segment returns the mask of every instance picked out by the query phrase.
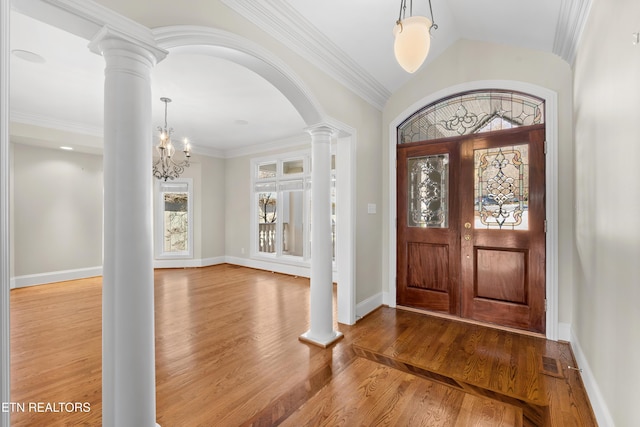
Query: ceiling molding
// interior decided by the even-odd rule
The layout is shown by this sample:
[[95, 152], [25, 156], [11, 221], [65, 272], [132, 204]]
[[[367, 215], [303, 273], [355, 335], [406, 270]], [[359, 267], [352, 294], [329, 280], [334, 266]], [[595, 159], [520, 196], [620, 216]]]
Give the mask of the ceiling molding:
[[154, 45], [155, 41], [150, 29], [94, 1], [80, 0], [12, 0], [12, 4], [16, 10], [30, 17], [41, 20], [78, 36], [91, 40], [101, 28], [105, 26], [127, 35], [130, 39], [138, 41], [143, 45]]
[[[209, 147], [197, 146], [192, 146], [191, 152], [194, 154], [217, 158], [225, 158], [226, 156], [224, 150]], [[154, 147], [155, 149], [155, 144]]]
[[229, 149], [225, 151], [224, 158], [232, 158], [258, 154], [284, 149], [289, 149], [293, 147], [309, 145], [311, 144], [311, 136], [305, 133], [301, 135], [264, 143], [258, 143], [250, 146], [242, 147], [235, 149]]
[[580, 38], [588, 16], [592, 0], [561, 0], [561, 8], [556, 27], [556, 32], [554, 41], [553, 52], [561, 57], [573, 66]]
[[58, 130], [73, 133], [93, 136], [103, 138], [103, 128], [98, 126], [91, 126], [84, 123], [61, 120], [52, 118], [48, 116], [22, 112], [13, 110], [10, 113], [10, 121], [13, 122]]
[[345, 54], [339, 47], [313, 26], [310, 22], [282, 0], [267, 0], [258, 2], [239, 0], [220, 0], [226, 5], [255, 24], [304, 58], [312, 63], [344, 85], [366, 101], [381, 111], [391, 93], [362, 67]]

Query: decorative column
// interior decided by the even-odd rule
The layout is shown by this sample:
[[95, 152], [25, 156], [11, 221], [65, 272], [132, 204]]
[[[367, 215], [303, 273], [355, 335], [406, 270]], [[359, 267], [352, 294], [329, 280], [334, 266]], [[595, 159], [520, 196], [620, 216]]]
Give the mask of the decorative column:
[[333, 129], [325, 125], [320, 125], [309, 129], [312, 139], [311, 203], [312, 207], [311, 218], [311, 269], [310, 292], [310, 330], [300, 336], [299, 340], [323, 347], [328, 346], [342, 337], [342, 333], [333, 330], [333, 292], [332, 269], [331, 212], [331, 157], [330, 146]]
[[105, 60], [104, 135], [104, 209], [103, 320], [102, 425], [108, 427], [152, 427], [156, 425], [155, 390], [154, 293], [152, 233], [152, 184], [150, 148], [152, 139], [152, 121], [150, 72], [156, 63], [165, 57], [167, 53], [149, 44], [133, 40], [105, 27], [90, 44], [92, 50], [102, 54]]

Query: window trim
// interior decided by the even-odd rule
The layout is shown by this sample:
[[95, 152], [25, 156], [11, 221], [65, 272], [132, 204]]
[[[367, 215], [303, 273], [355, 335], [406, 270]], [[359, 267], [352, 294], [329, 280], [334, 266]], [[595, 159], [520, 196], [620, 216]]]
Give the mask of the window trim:
[[[193, 259], [194, 237], [194, 232], [193, 228], [194, 224], [193, 201], [193, 178], [179, 178], [168, 182], [156, 180], [154, 188], [155, 203], [154, 216], [154, 248], [155, 258], [163, 260], [176, 259]], [[187, 184], [188, 201], [187, 205], [188, 213], [188, 242], [186, 251], [178, 252], [165, 252], [163, 243], [164, 241], [164, 210], [162, 194], [167, 191], [163, 191], [163, 186], [173, 184]]]

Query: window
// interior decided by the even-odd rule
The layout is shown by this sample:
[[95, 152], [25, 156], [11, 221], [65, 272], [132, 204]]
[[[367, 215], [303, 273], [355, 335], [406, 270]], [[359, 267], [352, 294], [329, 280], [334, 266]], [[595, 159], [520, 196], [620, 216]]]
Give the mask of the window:
[[156, 223], [155, 244], [156, 258], [193, 258], [193, 238], [192, 179], [178, 179], [171, 182], [157, 181], [156, 202]]
[[[289, 263], [307, 263], [311, 255], [311, 179], [310, 172], [311, 161], [309, 151], [288, 153], [278, 157], [252, 160], [253, 203], [252, 226], [252, 257], [266, 257]], [[335, 168], [335, 156], [332, 156], [332, 229], [335, 234]], [[335, 248], [335, 235], [331, 235], [332, 239]]]
[[398, 144], [407, 143], [486, 132], [544, 123], [544, 115], [545, 111], [544, 100], [525, 94], [513, 91], [493, 90], [484, 90], [463, 93], [452, 96], [429, 105], [419, 110], [401, 124], [398, 128]]

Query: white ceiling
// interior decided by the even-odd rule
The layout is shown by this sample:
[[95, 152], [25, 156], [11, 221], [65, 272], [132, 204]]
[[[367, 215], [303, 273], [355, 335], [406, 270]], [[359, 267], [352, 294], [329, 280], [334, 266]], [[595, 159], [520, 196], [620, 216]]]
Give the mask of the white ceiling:
[[[224, 59], [174, 50], [154, 68], [152, 79], [154, 125], [162, 125], [164, 104], [158, 98], [169, 97], [168, 123], [175, 129], [175, 137], [188, 136], [197, 151], [221, 155], [260, 143], [290, 139], [303, 134], [304, 122], [286, 98], [264, 79], [251, 71]], [[263, 2], [250, 2], [239, 0], [220, 0], [272, 34], [291, 48], [349, 87], [377, 108], [382, 109], [388, 96], [411, 78], [394, 61], [392, 29], [399, 12], [399, 1], [343, 0], [271, 0]], [[33, 52], [42, 56], [45, 63], [33, 63], [15, 56], [11, 56], [11, 112], [16, 131], [12, 132], [14, 141], [35, 143], [26, 128], [33, 125], [59, 130], [51, 133], [53, 147], [64, 142], [66, 132], [92, 136], [74, 141], [81, 150], [99, 150], [101, 144], [103, 104], [103, 59], [89, 51], [85, 40], [14, 11], [11, 17], [11, 48]], [[460, 38], [507, 44], [556, 53], [571, 62], [574, 43], [584, 14], [583, 0], [433, 0], [434, 21], [440, 27], [433, 32], [432, 46], [427, 62], [432, 61]], [[414, 13], [429, 16], [427, 0], [415, 2]]]

